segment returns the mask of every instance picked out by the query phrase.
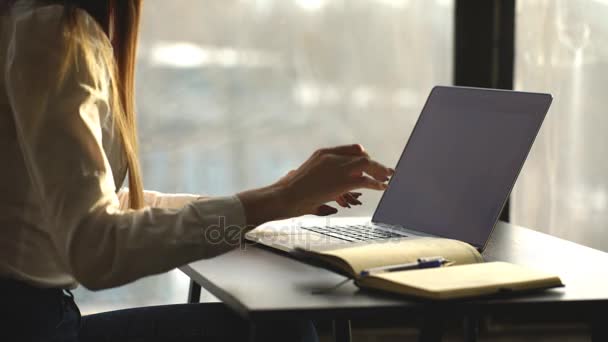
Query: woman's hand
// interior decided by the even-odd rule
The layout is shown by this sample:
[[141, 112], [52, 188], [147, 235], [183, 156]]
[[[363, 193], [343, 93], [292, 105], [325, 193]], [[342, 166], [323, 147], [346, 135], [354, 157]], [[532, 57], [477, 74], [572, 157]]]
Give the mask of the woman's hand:
[[386, 190], [387, 182], [394, 171], [371, 159], [362, 146], [358, 144], [321, 149], [315, 152], [306, 162], [271, 186], [238, 194], [243, 204], [249, 225], [258, 225], [268, 221], [299, 216], [307, 214], [324, 215], [330, 215], [336, 213], [336, 209], [325, 204], [331, 201], [335, 201], [343, 207], [347, 207], [352, 204], [361, 204], [358, 200], [360, 194], [352, 191], [358, 189]]
[[[362, 201], [359, 201], [359, 197], [363, 194], [359, 192], [347, 192], [335, 198], [336, 203], [337, 203], [342, 207], [347, 208], [351, 208], [351, 205], [362, 205]], [[285, 177], [280, 180], [277, 184], [285, 185], [292, 180], [295, 175], [297, 170], [291, 170]], [[326, 214], [319, 213], [321, 212], [315, 214], [319, 215], [324, 216], [332, 214], [338, 212], [334, 207], [329, 210], [320, 210]], [[327, 205], [323, 207], [328, 207]]]
[[352, 190], [363, 188], [377, 190], [386, 190], [386, 184], [393, 171], [370, 158], [361, 145], [349, 145], [317, 150], [299, 169], [291, 172], [276, 184], [282, 186], [286, 202], [290, 205], [286, 213], [288, 218], [307, 214], [326, 215], [334, 214], [338, 211], [324, 203], [335, 201], [345, 208], [350, 204], [356, 204], [359, 193], [353, 193]]

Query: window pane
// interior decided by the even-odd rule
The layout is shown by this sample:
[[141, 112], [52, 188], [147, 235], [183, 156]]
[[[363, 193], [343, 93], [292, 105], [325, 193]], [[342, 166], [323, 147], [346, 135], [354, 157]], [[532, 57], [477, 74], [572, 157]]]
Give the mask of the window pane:
[[553, 93], [555, 100], [520, 178], [513, 197], [513, 218], [514, 222], [597, 248], [608, 251], [608, 236], [605, 231], [608, 220], [608, 162], [606, 156], [608, 121], [606, 87], [608, 79], [608, 0], [556, 1], [518, 0], [517, 19], [517, 32], [516, 83], [518, 89], [533, 90]]
[[[212, 0], [146, 0], [138, 68], [139, 129], [144, 180], [146, 188], [167, 192], [185, 192], [217, 195], [232, 194], [240, 190], [270, 184], [305, 160], [318, 147], [360, 142], [379, 160], [392, 166], [396, 163], [429, 91], [435, 84], [451, 84], [452, 64], [453, 0]], [[363, 198], [366, 205], [343, 213], [347, 215], [370, 215], [378, 202], [378, 194], [366, 193]], [[183, 300], [186, 294], [180, 292], [178, 299]], [[122, 290], [127, 294], [133, 288], [127, 287]]]
[[[247, 188], [269, 184], [306, 159], [315, 148], [338, 144], [361, 142], [379, 159], [389, 164], [396, 162], [430, 88], [437, 83], [451, 83], [452, 1], [356, 0], [332, 1], [328, 0], [172, 1], [147, 1], [139, 65], [140, 131], [145, 182], [148, 187], [167, 192], [184, 191], [213, 194], [229, 194]], [[356, 214], [371, 214], [378, 198], [369, 194], [366, 206]]]

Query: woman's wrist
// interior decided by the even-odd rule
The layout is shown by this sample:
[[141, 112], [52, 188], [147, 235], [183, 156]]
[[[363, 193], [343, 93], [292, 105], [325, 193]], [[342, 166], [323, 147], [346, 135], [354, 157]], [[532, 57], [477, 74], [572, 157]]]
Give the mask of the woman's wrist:
[[254, 227], [270, 221], [288, 218], [288, 206], [285, 193], [286, 193], [284, 186], [280, 184], [276, 184], [266, 187], [242, 192], [237, 194], [243, 206], [245, 213], [247, 222], [247, 226]]

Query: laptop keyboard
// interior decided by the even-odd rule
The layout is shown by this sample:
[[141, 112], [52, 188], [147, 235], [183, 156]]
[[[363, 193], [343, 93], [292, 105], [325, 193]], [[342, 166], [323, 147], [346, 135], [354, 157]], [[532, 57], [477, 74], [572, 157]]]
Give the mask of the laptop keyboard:
[[335, 238], [350, 242], [366, 241], [384, 239], [405, 237], [408, 235], [388, 231], [380, 229], [378, 227], [367, 225], [340, 225], [336, 226], [323, 226], [301, 227], [302, 229]]

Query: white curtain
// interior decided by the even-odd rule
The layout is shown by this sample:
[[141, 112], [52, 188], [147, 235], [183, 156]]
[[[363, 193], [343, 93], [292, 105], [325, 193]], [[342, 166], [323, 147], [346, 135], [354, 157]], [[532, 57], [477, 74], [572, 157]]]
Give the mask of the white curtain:
[[608, 251], [608, 135], [606, 131], [608, 127], [608, 0], [518, 0], [516, 41], [516, 88], [522, 90], [549, 92], [554, 95], [554, 102], [513, 193], [513, 222], [596, 248]]

